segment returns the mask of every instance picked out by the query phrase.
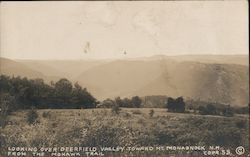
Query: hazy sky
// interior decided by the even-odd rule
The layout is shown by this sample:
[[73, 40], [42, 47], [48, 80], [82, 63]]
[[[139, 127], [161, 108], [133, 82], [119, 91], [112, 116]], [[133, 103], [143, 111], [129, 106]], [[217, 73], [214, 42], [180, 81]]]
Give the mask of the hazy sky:
[[89, 59], [135, 57], [150, 56], [160, 54], [170, 55], [191, 54], [248, 54], [248, 2], [245, 0], [238, 0], [236, 1], [161, 1], [118, 1], [114, 2], [110, 1], [106, 2], [88, 1], [54, 1], [50, 2], [46, 1], [38, 2], [1, 2], [1, 47], [0, 56], [15, 59]]

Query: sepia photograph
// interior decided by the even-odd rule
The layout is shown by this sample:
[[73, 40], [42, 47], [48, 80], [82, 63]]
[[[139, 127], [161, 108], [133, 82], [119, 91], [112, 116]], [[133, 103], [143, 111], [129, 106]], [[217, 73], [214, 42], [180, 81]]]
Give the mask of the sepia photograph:
[[156, 1], [138, 1], [133, 1], [4, 1], [0, 2], [0, 157], [250, 157], [249, 113], [249, 9], [247, 0], [190, 0]]

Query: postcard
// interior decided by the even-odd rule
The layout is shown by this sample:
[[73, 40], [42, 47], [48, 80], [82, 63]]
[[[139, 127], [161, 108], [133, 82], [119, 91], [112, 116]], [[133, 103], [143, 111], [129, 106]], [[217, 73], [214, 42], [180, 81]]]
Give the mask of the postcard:
[[203, 0], [143, 1], [36, 1], [12, 2], [4, 1], [0, 2], [0, 137], [0, 157], [207, 157], [250, 157], [249, 140], [249, 14], [248, 1], [244, 0], [231, 1], [227, 0]]

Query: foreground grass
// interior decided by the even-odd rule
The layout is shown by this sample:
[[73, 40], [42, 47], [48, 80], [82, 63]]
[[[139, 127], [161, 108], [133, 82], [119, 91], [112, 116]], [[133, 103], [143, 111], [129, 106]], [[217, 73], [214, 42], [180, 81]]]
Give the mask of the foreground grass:
[[[154, 109], [153, 117], [149, 115], [150, 109], [146, 108], [140, 109], [123, 108], [119, 114], [112, 113], [110, 109], [82, 109], [76, 110], [72, 109], [62, 110], [38, 110], [38, 118], [34, 126], [27, 123], [27, 111], [20, 111], [12, 113], [8, 118], [8, 125], [0, 130], [1, 136], [1, 150], [2, 156], [6, 156], [7, 147], [17, 146], [26, 147], [49, 147], [72, 146], [87, 146], [91, 147], [106, 146], [164, 146], [168, 145], [173, 146], [199, 145], [203, 146], [222, 146], [234, 151], [236, 147], [241, 146], [249, 148], [249, 116], [236, 115], [233, 117], [211, 116], [207, 116], [190, 114], [170, 113], [163, 109]], [[187, 157], [203, 156], [201, 153], [193, 152], [186, 153], [174, 151], [172, 152], [138, 152], [108, 153], [104, 155], [109, 157], [142, 156], [153, 156], [162, 157], [174, 155], [174, 156]]]

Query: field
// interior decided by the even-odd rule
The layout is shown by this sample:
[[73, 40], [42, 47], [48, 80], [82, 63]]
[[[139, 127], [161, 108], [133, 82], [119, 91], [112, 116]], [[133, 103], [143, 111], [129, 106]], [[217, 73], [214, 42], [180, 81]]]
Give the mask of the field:
[[[111, 109], [68, 109], [54, 110], [50, 109], [42, 110], [37, 110], [38, 116], [34, 124], [28, 124], [27, 119], [28, 110], [15, 112], [11, 113], [7, 120], [8, 124], [4, 128], [0, 128], [0, 149], [0, 156], [7, 157], [7, 147], [35, 147], [39, 148], [44, 147], [95, 147], [99, 148], [104, 146], [111, 147], [130, 147], [143, 148], [159, 146], [206, 146], [207, 149], [210, 146], [220, 146], [220, 151], [230, 149], [231, 156], [235, 156], [235, 147], [242, 146], [246, 149], [246, 154], [249, 153], [249, 127], [249, 116], [243, 115], [236, 115], [233, 117], [228, 117], [190, 114], [172, 113], [166, 112], [166, 109], [134, 108], [122, 108], [119, 114], [112, 113]], [[204, 156], [203, 151], [154, 151], [140, 151], [133, 151], [115, 152], [107, 151], [103, 152], [104, 156], [113, 157], [124, 157], [128, 156], [145, 157], [150, 157], [154, 156], [161, 157], [169, 156], [182, 157], [196, 157]], [[92, 156], [103, 156], [101, 154]], [[25, 156], [31, 156], [29, 153]], [[85, 154], [80, 156], [87, 156]], [[216, 156], [222, 156], [221, 154]]]

